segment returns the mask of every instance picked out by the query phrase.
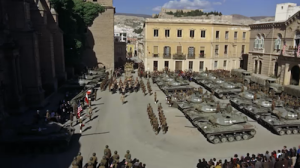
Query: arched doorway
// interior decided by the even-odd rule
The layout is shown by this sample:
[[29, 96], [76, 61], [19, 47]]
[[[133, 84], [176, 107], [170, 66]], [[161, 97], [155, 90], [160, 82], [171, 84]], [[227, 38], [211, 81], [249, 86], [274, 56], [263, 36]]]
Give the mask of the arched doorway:
[[257, 74], [258, 66], [258, 62], [259, 61], [255, 60], [255, 68], [254, 73]]
[[259, 74], [263, 73], [262, 72], [262, 61], [259, 61]]
[[290, 84], [293, 85], [299, 85], [300, 71], [300, 69], [298, 65], [294, 66], [291, 70], [291, 79]]
[[274, 74], [277, 78], [278, 74], [278, 62], [276, 62], [274, 68]]

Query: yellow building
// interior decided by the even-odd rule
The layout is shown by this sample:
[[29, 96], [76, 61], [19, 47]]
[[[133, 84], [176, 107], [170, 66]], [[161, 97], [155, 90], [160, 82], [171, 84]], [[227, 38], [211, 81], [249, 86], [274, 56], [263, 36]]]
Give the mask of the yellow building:
[[127, 56], [129, 57], [132, 57], [134, 55], [135, 49], [135, 44], [128, 43], [127, 46], [127, 50], [126, 48], [127, 52]]
[[250, 26], [226, 23], [215, 23], [209, 20], [181, 19], [147, 18], [144, 25], [145, 37], [144, 46], [145, 55], [144, 62], [146, 70], [151, 71], [156, 70], [161, 70], [165, 67], [167, 67], [171, 70], [185, 70], [202, 71], [208, 68], [208, 70], [215, 69], [225, 69], [230, 70], [233, 68], [239, 68], [242, 55], [248, 53], [249, 46]]

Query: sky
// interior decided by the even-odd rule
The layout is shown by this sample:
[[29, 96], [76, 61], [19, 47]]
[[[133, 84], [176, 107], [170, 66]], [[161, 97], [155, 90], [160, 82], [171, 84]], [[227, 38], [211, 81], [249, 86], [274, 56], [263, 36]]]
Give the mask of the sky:
[[126, 13], [143, 14], [147, 14], [151, 15], [159, 12], [162, 7], [166, 8], [179, 9], [202, 9], [205, 11], [216, 11], [221, 12], [225, 15], [238, 14], [250, 17], [251, 16], [274, 16], [275, 14], [276, 4], [283, 3], [298, 3], [298, 7], [300, 4], [300, 0], [291, 0], [287, 1], [283, 0], [113, 0], [114, 5], [116, 8], [116, 13]]

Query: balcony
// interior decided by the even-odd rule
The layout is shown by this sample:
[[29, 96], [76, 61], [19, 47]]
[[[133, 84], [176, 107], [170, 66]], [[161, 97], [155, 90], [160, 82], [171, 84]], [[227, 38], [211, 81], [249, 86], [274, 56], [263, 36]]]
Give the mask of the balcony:
[[264, 52], [264, 48], [253, 48], [253, 51], [256, 52], [262, 52], [263, 53]]
[[195, 54], [188, 54], [187, 59], [195, 59]]
[[[289, 46], [290, 47], [286, 48], [285, 52], [283, 53], [282, 54], [282, 55], [290, 57], [295, 57], [297, 53], [298, 49], [297, 47]], [[283, 52], [283, 49], [282, 51]]]
[[159, 56], [159, 54], [153, 54], [154, 59], [155, 58], [158, 58]]
[[205, 53], [200, 53], [199, 56], [199, 58], [205, 58], [206, 53], [205, 55]]
[[177, 54], [173, 54], [173, 59], [176, 60], [186, 60], [186, 55], [185, 55], [182, 53], [175, 53]]
[[169, 53], [164, 53], [163, 56], [164, 59], [171, 59], [171, 54]]

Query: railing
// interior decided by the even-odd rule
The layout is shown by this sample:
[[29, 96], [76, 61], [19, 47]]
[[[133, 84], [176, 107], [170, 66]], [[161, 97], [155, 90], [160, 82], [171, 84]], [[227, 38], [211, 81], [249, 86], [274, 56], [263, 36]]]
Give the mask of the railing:
[[177, 54], [173, 54], [173, 59], [180, 60], [186, 60], [186, 55], [185, 55], [182, 53], [175, 53]]
[[164, 59], [171, 59], [171, 54], [169, 53], [164, 53], [163, 56]]
[[153, 57], [159, 57], [159, 54], [153, 54]]
[[199, 56], [199, 58], [205, 58], [205, 54], [204, 53], [200, 53]]
[[187, 59], [195, 59], [195, 54], [188, 54]]

